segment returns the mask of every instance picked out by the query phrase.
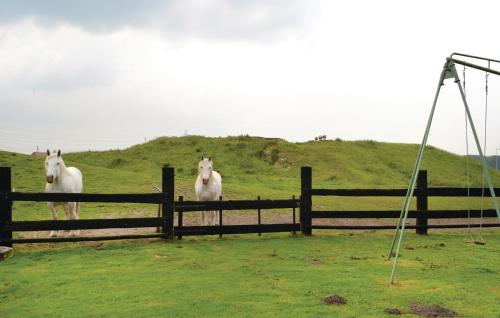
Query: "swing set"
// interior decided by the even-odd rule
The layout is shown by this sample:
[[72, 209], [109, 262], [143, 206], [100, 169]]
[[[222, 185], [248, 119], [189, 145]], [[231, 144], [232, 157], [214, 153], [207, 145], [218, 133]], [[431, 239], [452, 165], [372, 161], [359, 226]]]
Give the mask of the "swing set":
[[[440, 76], [437, 89], [425, 131], [422, 142], [420, 146], [415, 164], [410, 180], [406, 195], [401, 211], [399, 219], [389, 250], [388, 259], [394, 258], [390, 278], [390, 283], [394, 284], [395, 273], [406, 222], [411, 201], [416, 185], [417, 175], [421, 165], [431, 126], [437, 102], [441, 89], [446, 79], [453, 79], [458, 87], [465, 109], [466, 149], [467, 154], [466, 161], [466, 182], [469, 196], [470, 183], [468, 162], [469, 158], [469, 150], [468, 131], [470, 126], [479, 155], [483, 170], [483, 180], [481, 206], [481, 219], [479, 237], [478, 241], [473, 239], [470, 229], [470, 209], [469, 212], [469, 226], [467, 232], [468, 237], [465, 242], [469, 242], [483, 245], [485, 243], [481, 234], [481, 230], [483, 211], [482, 204], [484, 193], [485, 183], [487, 183], [491, 194], [491, 198], [499, 220], [500, 220], [500, 208], [495, 193], [491, 177], [488, 168], [483, 150], [486, 148], [486, 136], [488, 109], [488, 78], [489, 74], [500, 75], [500, 71], [490, 68], [491, 63], [500, 63], [500, 60], [498, 60], [465, 54], [457, 53], [453, 53], [447, 58]], [[465, 81], [465, 74], [466, 68], [476, 69], [485, 72], [485, 114], [484, 137], [484, 146], [482, 149], [466, 98]], [[467, 62], [456, 57], [472, 59], [487, 62], [487, 67]], [[456, 67], [457, 64], [463, 66], [463, 88]]]

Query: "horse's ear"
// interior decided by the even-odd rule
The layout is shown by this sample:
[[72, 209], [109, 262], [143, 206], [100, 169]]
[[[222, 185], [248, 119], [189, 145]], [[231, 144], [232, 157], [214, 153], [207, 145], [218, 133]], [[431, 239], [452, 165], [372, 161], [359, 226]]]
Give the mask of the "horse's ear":
[[58, 150], [57, 155], [59, 158], [61, 156], [61, 152], [62, 151]]
[[208, 159], [211, 163], [212, 160], [211, 157], [209, 155]]
[[50, 156], [50, 151], [51, 150], [47, 149], [47, 155]]
[[201, 160], [204, 160], [203, 154], [201, 157]]

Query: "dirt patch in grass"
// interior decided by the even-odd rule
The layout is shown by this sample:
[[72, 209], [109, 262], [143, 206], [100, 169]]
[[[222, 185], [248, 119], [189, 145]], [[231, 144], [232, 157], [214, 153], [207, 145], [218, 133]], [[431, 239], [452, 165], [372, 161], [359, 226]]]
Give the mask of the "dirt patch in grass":
[[321, 260], [317, 258], [314, 258], [310, 260], [310, 264], [316, 265], [321, 264]]
[[368, 258], [366, 257], [352, 256], [349, 258], [352, 260], [365, 260]]
[[328, 305], [334, 304], [337, 305], [344, 305], [348, 302], [347, 301], [344, 297], [337, 295], [331, 295], [323, 298], [323, 302]]
[[102, 250], [106, 247], [104, 247], [104, 243], [102, 242], [90, 242], [87, 244], [96, 250]]
[[459, 316], [459, 314], [449, 309], [444, 308], [438, 305], [427, 305], [417, 304], [413, 304], [409, 306], [412, 312], [412, 313], [423, 317], [432, 318], [460, 317]]
[[390, 315], [401, 315], [402, 313], [399, 309], [395, 308], [388, 308], [384, 310], [384, 313]]
[[[124, 235], [147, 234], [155, 233], [155, 228], [115, 228], [111, 229], [81, 230], [80, 235], [84, 237], [97, 236], [107, 236]], [[378, 225], [394, 225], [394, 220], [356, 219], [319, 219], [313, 221], [313, 225], [340, 225], [344, 226], [351, 225], [355, 226]], [[223, 225], [231, 225], [257, 224], [257, 213], [228, 213], [223, 214]], [[262, 211], [262, 224], [289, 223], [293, 222], [292, 215], [290, 212], [278, 211]], [[201, 225], [201, 212], [196, 213], [185, 213], [183, 220], [184, 226], [192, 226]], [[39, 232], [24, 232], [18, 236], [24, 238], [38, 238], [49, 237], [49, 231], [41, 231]], [[139, 210], [132, 210], [126, 217], [151, 217], [156, 216], [156, 212], [152, 213]], [[407, 245], [405, 249], [430, 248], [442, 248], [446, 246], [442, 242], [441, 244], [418, 246], [413, 246]], [[445, 219], [443, 220], [433, 220], [436, 224], [457, 223], [455, 219]], [[103, 218], [116, 218], [125, 217], [122, 215], [117, 215], [110, 214]], [[58, 236], [63, 237], [70, 235], [64, 231], [60, 231]], [[299, 214], [297, 210], [295, 223], [299, 222]], [[178, 225], [178, 218], [176, 214], [175, 219], [175, 224]], [[348, 233], [344, 235], [352, 236], [354, 233]], [[414, 225], [414, 220], [410, 220], [409, 223]], [[495, 218], [492, 222], [496, 222]]]

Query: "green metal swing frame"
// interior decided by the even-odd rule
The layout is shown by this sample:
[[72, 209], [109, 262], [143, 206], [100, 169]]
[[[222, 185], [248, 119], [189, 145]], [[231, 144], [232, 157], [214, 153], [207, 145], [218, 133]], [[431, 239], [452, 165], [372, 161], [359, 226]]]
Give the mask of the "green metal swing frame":
[[[421, 166], [436, 106], [441, 89], [446, 79], [454, 79], [459, 89], [466, 113], [467, 118], [470, 123], [474, 138], [482, 165], [484, 176], [489, 187], [493, 203], [499, 220], [500, 220], [500, 209], [494, 189], [492, 181], [474, 124], [466, 98], [464, 91], [461, 85], [460, 79], [455, 65], [458, 64], [483, 71], [500, 76], [500, 71], [478, 65], [454, 58], [454, 56], [458, 56], [491, 62], [500, 63], [500, 61], [482, 57], [459, 53], [453, 53], [447, 58], [440, 76], [438, 85], [422, 142], [420, 146], [415, 164], [410, 180], [408, 188], [399, 219], [393, 238], [388, 254], [388, 259], [394, 258], [390, 278], [390, 284], [394, 283], [396, 268], [405, 227], [406, 220], [416, 184], [417, 176]], [[396, 250], [394, 254], [394, 248], [397, 240]]]

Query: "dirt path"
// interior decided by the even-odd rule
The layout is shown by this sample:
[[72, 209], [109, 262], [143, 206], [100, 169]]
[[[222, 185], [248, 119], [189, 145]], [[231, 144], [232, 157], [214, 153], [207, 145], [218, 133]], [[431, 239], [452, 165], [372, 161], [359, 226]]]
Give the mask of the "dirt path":
[[[381, 225], [395, 225], [397, 219], [317, 219], [312, 221], [314, 225], [336, 225], [343, 226], [354, 225], [358, 226]], [[80, 231], [81, 236], [89, 237], [94, 236], [109, 236], [124, 235], [145, 234], [154, 233], [156, 228], [136, 228], [126, 229], [114, 228], [112, 229], [84, 230]], [[223, 225], [257, 224], [258, 220], [257, 213], [253, 214], [246, 214], [226, 212], [223, 216]], [[275, 212], [263, 211], [261, 215], [261, 221], [263, 224], [284, 223], [293, 223], [292, 213], [288, 212]], [[201, 225], [201, 216], [197, 213], [190, 213], [189, 216], [184, 215], [183, 224], [189, 226]], [[468, 222], [467, 219], [431, 219], [428, 224], [463, 224]], [[40, 238], [49, 236], [49, 231], [43, 231], [41, 232], [23, 232], [19, 235], [24, 238]], [[498, 223], [497, 218], [484, 218], [482, 223], [487, 224]], [[477, 224], [481, 220], [477, 218], [471, 218], [470, 224]], [[407, 225], [415, 225], [415, 219], [407, 221]], [[60, 236], [68, 236], [69, 233], [61, 231]], [[299, 215], [297, 210], [296, 219], [296, 223], [299, 223]], [[466, 229], [454, 229], [458, 231], [466, 231]], [[137, 212], [133, 216], [139, 216]], [[175, 223], [177, 226], [177, 217]], [[478, 232], [478, 229], [473, 230]]]

